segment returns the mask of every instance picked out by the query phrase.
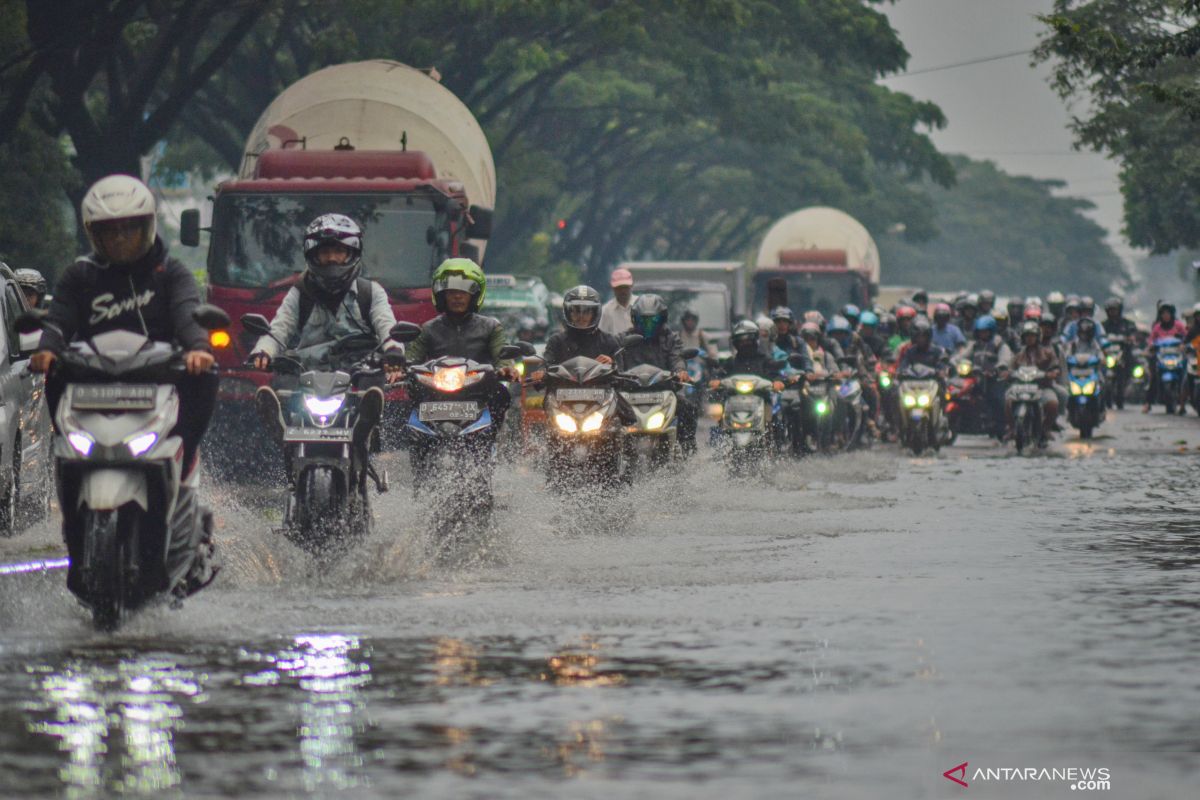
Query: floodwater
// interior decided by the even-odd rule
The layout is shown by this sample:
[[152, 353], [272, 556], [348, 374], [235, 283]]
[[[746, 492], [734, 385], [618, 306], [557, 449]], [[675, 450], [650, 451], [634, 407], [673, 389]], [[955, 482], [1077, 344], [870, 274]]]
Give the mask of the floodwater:
[[[1110, 417], [1094, 444], [1060, 441], [1041, 457], [1023, 458], [978, 440], [966, 440], [935, 457], [914, 459], [892, 448], [783, 466], [772, 485], [730, 481], [704, 454], [682, 474], [618, 498], [566, 503], [549, 496], [526, 464], [501, 468], [495, 534], [457, 563], [429, 559], [418, 509], [398, 478], [376, 505], [380, 531], [343, 563], [321, 570], [270, 530], [279, 514], [247, 487], [212, 486], [227, 565], [218, 582], [177, 610], [151, 609], [115, 635], [98, 635], [65, 590], [62, 571], [0, 577], [0, 796], [511, 797], [826, 797], [831, 798], [1068, 797], [1085, 788], [1048, 770], [1105, 769], [1111, 798], [1192, 798], [1200, 781], [1200, 509], [1197, 498], [1200, 421], [1126, 412]], [[58, 557], [57, 530], [50, 523], [0, 545], [0, 563]], [[965, 761], [966, 790], [942, 776]]]

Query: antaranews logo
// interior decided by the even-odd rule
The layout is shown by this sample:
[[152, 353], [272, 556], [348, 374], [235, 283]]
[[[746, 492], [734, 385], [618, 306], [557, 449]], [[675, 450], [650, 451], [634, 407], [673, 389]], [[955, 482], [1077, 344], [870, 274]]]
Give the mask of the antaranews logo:
[[964, 762], [942, 773], [943, 777], [965, 788], [972, 782], [1014, 782], [1047, 783], [1064, 782], [1069, 784], [1069, 788], [1074, 791], [1106, 791], [1111, 789], [1111, 776], [1108, 768], [1078, 767], [976, 767], [971, 773], [968, 781], [969, 762]]

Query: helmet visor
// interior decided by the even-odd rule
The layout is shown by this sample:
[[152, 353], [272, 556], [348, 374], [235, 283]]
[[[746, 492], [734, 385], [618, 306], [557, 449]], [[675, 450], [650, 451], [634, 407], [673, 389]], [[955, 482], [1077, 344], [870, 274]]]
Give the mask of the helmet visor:
[[581, 301], [566, 303], [564, 309], [565, 320], [570, 326], [578, 328], [590, 328], [598, 322], [599, 308], [594, 302]]
[[131, 263], [138, 260], [148, 252], [153, 244], [154, 216], [140, 216], [115, 219], [94, 221], [89, 225], [88, 230], [93, 246], [100, 257], [109, 262], [119, 264]]
[[435, 294], [448, 290], [454, 290], [467, 292], [473, 296], [478, 295], [480, 291], [480, 287], [475, 281], [460, 274], [451, 273], [434, 282], [433, 286], [433, 290]]
[[640, 334], [647, 338], [652, 338], [657, 332], [663, 321], [663, 317], [660, 313], [650, 316], [636, 318], [635, 323]]

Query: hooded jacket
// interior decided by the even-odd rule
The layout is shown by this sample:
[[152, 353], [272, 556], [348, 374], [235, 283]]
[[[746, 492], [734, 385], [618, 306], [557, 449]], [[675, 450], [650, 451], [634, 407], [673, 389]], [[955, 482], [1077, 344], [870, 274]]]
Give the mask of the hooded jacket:
[[79, 259], [66, 269], [58, 280], [44, 325], [39, 349], [59, 353], [71, 342], [114, 330], [125, 330], [143, 334], [151, 340], [178, 344], [186, 350], [211, 350], [207, 332], [192, 319], [192, 313], [201, 301], [198, 287], [192, 274], [181, 262], [170, 257], [162, 240], [157, 238], [147, 255], [130, 265], [109, 265], [94, 253]]

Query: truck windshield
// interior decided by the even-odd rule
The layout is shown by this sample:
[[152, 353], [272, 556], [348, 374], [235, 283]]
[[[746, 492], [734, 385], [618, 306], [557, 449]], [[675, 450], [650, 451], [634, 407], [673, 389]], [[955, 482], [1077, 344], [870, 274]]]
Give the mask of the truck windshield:
[[691, 310], [697, 314], [699, 327], [706, 330], [725, 331], [729, 329], [729, 309], [724, 291], [716, 290], [696, 290], [681, 288], [658, 288], [651, 284], [646, 284], [640, 287], [635, 285], [635, 294], [657, 293], [668, 305], [670, 325], [677, 328], [684, 311]]
[[847, 303], [862, 304], [864, 300], [861, 280], [852, 273], [787, 273], [759, 271], [754, 277], [754, 296], [752, 308], [755, 314], [770, 311], [767, 307], [767, 285], [770, 278], [785, 277], [787, 281], [788, 303], [794, 314], [800, 315], [809, 310], [819, 310], [827, 319], [838, 312]]
[[220, 198], [215, 208], [208, 268], [210, 284], [236, 288], [257, 288], [277, 283], [305, 269], [302, 245], [303, 230], [315, 217], [327, 213], [343, 213], [358, 222], [364, 230], [363, 274], [392, 290], [426, 287], [439, 255], [428, 234], [437, 224], [435, 207], [428, 198], [413, 195], [325, 194], [254, 194], [229, 194]]

